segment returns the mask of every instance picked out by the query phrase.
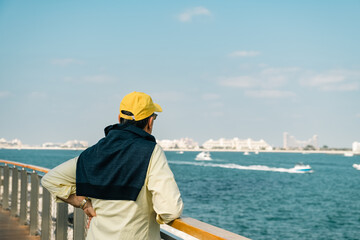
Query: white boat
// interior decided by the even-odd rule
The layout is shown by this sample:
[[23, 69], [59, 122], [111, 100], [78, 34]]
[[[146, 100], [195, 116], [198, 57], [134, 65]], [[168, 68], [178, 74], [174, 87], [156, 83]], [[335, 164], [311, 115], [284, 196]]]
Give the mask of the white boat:
[[206, 151], [202, 151], [204, 152], [200, 152], [199, 155], [198, 153], [195, 159], [196, 160], [203, 160], [207, 161], [212, 160], [211, 155], [210, 157], [210, 152]]
[[303, 173], [312, 173], [313, 171], [310, 165], [306, 165], [302, 163], [299, 163], [295, 165], [294, 168], [290, 169], [293, 170], [294, 172]]
[[345, 151], [344, 156], [349, 157], [350, 157], [354, 156], [353, 152], [346, 152]]
[[179, 154], [183, 154], [185, 152], [183, 151], [179, 151], [175, 153]]
[[353, 167], [358, 170], [360, 170], [360, 164], [353, 164]]
[[250, 152], [246, 151], [242, 154], [245, 155], [249, 155], [249, 153]]

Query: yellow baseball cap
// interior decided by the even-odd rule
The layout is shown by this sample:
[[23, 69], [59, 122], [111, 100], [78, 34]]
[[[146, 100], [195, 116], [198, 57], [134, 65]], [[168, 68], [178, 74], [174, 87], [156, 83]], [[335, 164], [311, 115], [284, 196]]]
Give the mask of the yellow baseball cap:
[[[131, 93], [126, 95], [122, 100], [120, 104], [120, 111], [119, 118], [123, 118], [125, 119], [138, 121], [146, 118], [150, 116], [155, 112], [162, 112], [162, 109], [159, 104], [153, 103], [152, 99], [149, 95], [142, 92], [133, 92]], [[124, 111], [130, 112], [130, 116], [129, 114], [124, 114]]]

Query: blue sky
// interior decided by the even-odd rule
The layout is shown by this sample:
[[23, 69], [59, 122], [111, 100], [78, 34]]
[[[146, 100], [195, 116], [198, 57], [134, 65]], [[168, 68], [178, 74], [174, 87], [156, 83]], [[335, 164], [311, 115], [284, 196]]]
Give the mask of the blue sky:
[[282, 146], [282, 134], [286, 131], [300, 140], [307, 140], [317, 133], [320, 146], [327, 145], [331, 147], [351, 147], [352, 142], [360, 140], [360, 1], [134, 1], [20, 1], [0, 0], [0, 137], [9, 140], [16, 138], [27, 144], [40, 144], [44, 142], [63, 142], [74, 139], [87, 141], [92, 145], [103, 136], [103, 127], [116, 122], [120, 103], [123, 96], [132, 91], [141, 91], [150, 94], [163, 108], [164, 112], [158, 117], [153, 134], [159, 139], [192, 138], [201, 144], [209, 138], [263, 139], [273, 146]]

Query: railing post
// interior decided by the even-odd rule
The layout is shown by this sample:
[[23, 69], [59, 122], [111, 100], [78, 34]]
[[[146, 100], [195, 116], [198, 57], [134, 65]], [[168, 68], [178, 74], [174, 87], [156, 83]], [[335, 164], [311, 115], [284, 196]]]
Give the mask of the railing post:
[[27, 172], [24, 168], [20, 171], [21, 179], [21, 186], [20, 203], [20, 207], [19, 222], [21, 225], [25, 225], [27, 220], [27, 205], [28, 183], [28, 179]]
[[74, 226], [73, 239], [76, 240], [81, 240], [85, 239], [85, 232], [86, 220], [86, 216], [83, 210], [79, 208], [74, 208]]
[[0, 204], [2, 207], [2, 199], [1, 201], [2, 197], [2, 191], [3, 193], [2, 189], [3, 179], [2, 181], [3, 171], [3, 166], [0, 165], [0, 198], [1, 196], [0, 200]]
[[181, 238], [161, 228], [160, 229], [160, 235], [162, 240], [182, 240], [185, 238]]
[[42, 202], [43, 200], [42, 207], [42, 215], [41, 234], [41, 240], [49, 240], [51, 235], [51, 225], [52, 221], [51, 216], [51, 195], [49, 191], [43, 187], [42, 189], [43, 191], [43, 195]]
[[12, 184], [11, 201], [11, 211], [10, 209], [11, 216], [15, 216], [14, 217], [17, 215], [18, 207], [18, 170], [16, 166], [15, 165], [12, 169]]
[[[0, 196], [2, 196], [2, 194], [1, 187], [3, 183], [2, 179], [3, 171], [3, 166], [0, 166]], [[2, 205], [2, 201], [0, 204], [1, 205]]]
[[56, 227], [56, 240], [67, 240], [67, 236], [68, 220], [68, 204], [66, 203], [57, 203], [57, 208]]
[[4, 175], [3, 184], [3, 193], [2, 204], [2, 208], [5, 210], [9, 208], [9, 169], [8, 165], [5, 165], [3, 169], [3, 177]]
[[39, 187], [39, 178], [36, 172], [34, 170], [31, 174], [31, 187], [30, 206], [30, 235], [34, 235], [38, 234], [38, 207]]

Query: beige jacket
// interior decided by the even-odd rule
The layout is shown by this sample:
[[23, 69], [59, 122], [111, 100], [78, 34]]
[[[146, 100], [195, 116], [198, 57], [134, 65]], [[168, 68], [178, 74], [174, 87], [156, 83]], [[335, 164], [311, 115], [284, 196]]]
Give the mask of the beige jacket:
[[[108, 239], [115, 240], [119, 239], [140, 240], [155, 240], [160, 239], [160, 224], [167, 223], [177, 218], [181, 215], [183, 208], [183, 204], [177, 184], [169, 167], [164, 153], [160, 146], [156, 145], [151, 157], [145, 181], [136, 201], [112, 200], [104, 200], [91, 198], [92, 203], [97, 215], [92, 219], [87, 236], [87, 240], [98, 239]], [[41, 183], [55, 197], [67, 198], [72, 194], [76, 193], [76, 169], [77, 157], [60, 165], [53, 169], [43, 177]]]

